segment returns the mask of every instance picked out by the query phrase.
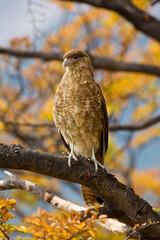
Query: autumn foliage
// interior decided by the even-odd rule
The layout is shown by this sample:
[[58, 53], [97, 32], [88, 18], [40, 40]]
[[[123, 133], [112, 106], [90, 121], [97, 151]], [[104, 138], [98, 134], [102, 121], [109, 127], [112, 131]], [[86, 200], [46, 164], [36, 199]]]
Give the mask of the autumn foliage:
[[[61, 139], [53, 123], [52, 110], [54, 93], [64, 72], [61, 61], [57, 60], [50, 61], [34, 58], [30, 59], [0, 54], [0, 139], [7, 144], [20, 144], [35, 149], [53, 154], [60, 154], [64, 149]], [[26, 51], [33, 51], [35, 46], [44, 53], [58, 53], [62, 54], [73, 48], [78, 48], [86, 51], [89, 55], [94, 56], [113, 59], [114, 61], [159, 66], [160, 58], [160, 50], [159, 43], [137, 31], [132, 25], [116, 12], [81, 4], [51, 0], [63, 10], [62, 22], [56, 31], [47, 33], [44, 41], [37, 47], [35, 43], [37, 39], [32, 39], [28, 36], [12, 39], [8, 48]], [[96, 218], [95, 213], [89, 218], [81, 222], [79, 213], [72, 211], [68, 213], [56, 211], [27, 192], [15, 190], [8, 195], [10, 199], [5, 199], [5, 194], [0, 200], [0, 239], [8, 239], [11, 233], [19, 239], [37, 239], [57, 240], [66, 239], [103, 239], [122, 239], [114, 234], [107, 233], [95, 226], [94, 222]], [[110, 124], [139, 124], [153, 117], [159, 113], [160, 90], [159, 85], [159, 77], [155, 74], [146, 74], [142, 72], [116, 71], [108, 71], [102, 67], [95, 70], [95, 80], [100, 84], [105, 98], [108, 111]], [[145, 168], [144, 163], [140, 170], [136, 168], [139, 160], [139, 155], [152, 146], [154, 142], [159, 145], [160, 125], [156, 124], [141, 131], [110, 132], [109, 147], [105, 160], [106, 167], [121, 181], [128, 186], [133, 188], [140, 196], [144, 197], [157, 209], [160, 205], [160, 169]], [[20, 178], [32, 181], [69, 200], [74, 202], [73, 198], [78, 196], [77, 201], [82, 203], [81, 194], [78, 186], [72, 183], [61, 183], [57, 180], [24, 172], [15, 172]], [[151, 7], [150, 1], [146, 0], [141, 1], [133, 0], [133, 4], [147, 13]], [[36, 5], [35, 16], [39, 10], [43, 12], [43, 0], [40, 5]], [[158, 158], [157, 149], [152, 154], [151, 162]], [[15, 216], [23, 221], [13, 224], [11, 220]], [[10, 210], [14, 210], [14, 205], [16, 209], [13, 216]], [[33, 213], [28, 215], [27, 208]]]
[[10, 212], [10, 210], [14, 210], [14, 206], [16, 203], [17, 202], [13, 199], [2, 199], [1, 197], [0, 202], [0, 237], [1, 239], [5, 239], [6, 236], [10, 234], [10, 232], [14, 230], [14, 228], [12, 224], [10, 223], [6, 223], [10, 220], [16, 217]]

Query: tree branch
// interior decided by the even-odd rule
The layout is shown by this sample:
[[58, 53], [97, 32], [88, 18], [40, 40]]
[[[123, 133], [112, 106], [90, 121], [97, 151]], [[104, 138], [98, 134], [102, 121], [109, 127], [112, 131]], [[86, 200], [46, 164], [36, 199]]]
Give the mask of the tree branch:
[[[151, 206], [145, 201], [137, 195], [135, 194], [133, 190], [127, 187], [118, 181], [113, 175], [109, 174], [106, 170], [99, 167], [97, 173], [95, 172], [94, 163], [80, 156], [79, 156], [77, 161], [72, 160], [72, 165], [71, 169], [68, 165], [68, 162], [66, 158], [61, 158], [53, 156], [53, 155], [23, 147], [19, 145], [8, 145], [0, 144], [0, 168], [15, 169], [31, 171], [69, 181], [78, 183], [86, 186], [90, 188], [100, 197], [107, 203], [123, 216], [123, 222], [131, 227], [131, 228], [137, 224], [141, 225], [160, 221], [160, 217], [157, 213], [153, 211]], [[151, 225], [141, 230], [141, 239], [160, 239], [160, 224], [155, 225]]]
[[[0, 190], [5, 190], [18, 189], [25, 190], [33, 194], [38, 198], [43, 200], [49, 203], [55, 207], [61, 210], [68, 211], [74, 210], [78, 212], [79, 212], [83, 211], [88, 212], [87, 208], [73, 203], [69, 201], [67, 201], [57, 196], [46, 189], [32, 182], [27, 180], [23, 180], [17, 177], [11, 173], [7, 171], [3, 171], [8, 175], [8, 179], [0, 180]], [[117, 221], [117, 220], [107, 218], [103, 223], [99, 220], [96, 220], [96, 223], [107, 230], [115, 233], [119, 235], [124, 235], [128, 236], [128, 235], [133, 233], [133, 229], [126, 225]]]
[[[116, 131], [136, 131], [143, 130], [152, 126], [160, 122], [160, 115], [157, 116], [152, 118], [151, 118], [141, 123], [123, 124], [125, 125], [111, 124], [109, 125], [109, 129], [111, 132]], [[7, 125], [17, 126], [22, 127], [30, 127], [39, 128], [44, 127], [55, 128], [55, 127], [54, 123], [35, 123], [28, 122], [22, 123], [14, 121], [10, 121], [0, 118], [0, 121]]]
[[114, 124], [110, 125], [110, 131], [134, 131], [143, 130], [156, 124], [160, 122], [160, 115], [157, 116], [152, 118], [151, 118], [141, 123], [136, 124], [132, 124], [118, 125]]
[[25, 190], [33, 194], [38, 198], [43, 200], [49, 203], [55, 207], [62, 210], [67, 211], [75, 210], [76, 211], [82, 211], [86, 210], [86, 208], [72, 203], [61, 198], [57, 196], [53, 193], [43, 187], [40, 186], [30, 181], [21, 179], [14, 175], [10, 172], [8, 171], [4, 171], [5, 174], [9, 176], [8, 177], [7, 179], [0, 180], [0, 190], [5, 190], [18, 189]]
[[160, 1], [158, 0], [151, 0], [151, 5], [154, 5], [158, 3]]
[[[99, 8], [103, 8], [107, 9], [112, 10], [118, 13], [127, 20], [134, 25], [135, 28], [146, 34], [152, 38], [158, 41], [160, 41], [160, 21], [156, 19], [150, 15], [146, 12], [143, 11], [138, 8], [129, 0], [114, 0], [110, 1], [98, 0], [70, 0], [68, 1], [74, 2], [85, 3]], [[65, 2], [69, 0], [61, 0]]]
[[[98, 57], [90, 55], [93, 65], [95, 69], [104, 69], [112, 71], [119, 71], [134, 72], [138, 72], [142, 73], [151, 74], [155, 75], [160, 76], [160, 67], [152, 65], [148, 65], [135, 63], [127, 63], [120, 61], [116, 61], [110, 58], [104, 57], [106, 58]], [[1, 54], [5, 54], [16, 57], [27, 58], [36, 58], [41, 59], [45, 61], [51, 61], [55, 60], [62, 61], [63, 57], [63, 53], [47, 53], [39, 51], [40, 52], [31, 51], [13, 50], [15, 49], [4, 48], [0, 47], [0, 52]]]
[[22, 127], [32, 127], [36, 128], [47, 127], [51, 128], [49, 127], [54, 128], [55, 126], [55, 125], [52, 121], [52, 123], [49, 122], [39, 123], [25, 122], [23, 123], [15, 121], [9, 121], [2, 118], [0, 118], [0, 121], [7, 125]]
[[120, 61], [116, 61], [112, 59], [105, 57], [106, 58], [90, 56], [93, 64], [94, 68], [104, 69], [112, 71], [116, 71], [133, 72], [142, 73], [151, 74], [155, 75], [160, 76], [160, 67], [156, 66], [143, 64], [133, 63], [127, 63]]

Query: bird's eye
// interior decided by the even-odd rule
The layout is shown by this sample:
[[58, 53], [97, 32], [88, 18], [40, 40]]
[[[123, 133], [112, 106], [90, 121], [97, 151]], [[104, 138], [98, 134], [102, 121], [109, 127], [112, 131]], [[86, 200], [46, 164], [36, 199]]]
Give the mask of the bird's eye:
[[78, 57], [79, 56], [75, 55], [74, 54], [73, 59], [78, 59]]

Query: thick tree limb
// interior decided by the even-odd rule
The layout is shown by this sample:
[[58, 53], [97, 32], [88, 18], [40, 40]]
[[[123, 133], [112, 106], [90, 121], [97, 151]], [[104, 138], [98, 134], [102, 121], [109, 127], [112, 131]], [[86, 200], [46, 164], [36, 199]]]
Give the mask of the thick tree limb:
[[[116, 131], [134, 131], [143, 130], [152, 126], [160, 122], [160, 115], [157, 116], [152, 118], [151, 118], [141, 123], [125, 124], [124, 125], [112, 124], [109, 125], [109, 129], [111, 132]], [[30, 123], [32, 122], [20, 123], [20, 122], [4, 120], [5, 119], [0, 118], [0, 121], [7, 125], [17, 126], [22, 127], [32, 127], [37, 128], [46, 127], [53, 128], [55, 127], [54, 123]]]
[[[138, 8], [129, 0], [114, 0], [110, 1], [106, 0], [107, 1], [101, 0], [70, 0], [69, 1], [74, 2], [85, 3], [99, 8], [103, 8], [107, 9], [112, 10], [118, 13], [127, 20], [134, 25], [135, 28], [146, 34], [154, 39], [158, 41], [160, 41], [160, 21], [156, 19], [150, 15], [146, 12], [143, 11]], [[63, 1], [67, 1], [69, 0], [62, 0]]]
[[[110, 58], [106, 57], [105, 58], [93, 56], [90, 55], [93, 65], [95, 69], [104, 69], [112, 71], [119, 71], [134, 72], [138, 72], [142, 73], [151, 74], [155, 75], [160, 76], [160, 67], [152, 65], [148, 65], [135, 63], [127, 63], [120, 61], [116, 61]], [[63, 55], [63, 53], [49, 53], [41, 52], [16, 50], [7, 48], [4, 48], [0, 47], [0, 52], [1, 54], [5, 54], [16, 57], [29, 58], [38, 58], [47, 61], [57, 60], [62, 61]]]
[[[21, 179], [17, 177], [11, 173], [7, 171], [5, 171], [9, 178], [2, 180], [0, 180], [0, 190], [4, 190], [19, 189], [28, 191], [35, 195], [36, 197], [45, 201], [49, 203], [55, 207], [61, 210], [68, 211], [74, 210], [78, 212], [87, 210], [87, 207], [84, 207], [65, 200], [57, 196], [46, 189], [30, 181]], [[96, 223], [107, 230], [115, 233], [119, 235], [126, 235], [126, 236], [133, 233], [133, 229], [126, 225], [117, 221], [117, 220], [107, 218], [103, 223], [99, 220], [96, 220]], [[138, 237], [138, 235], [135, 236]]]
[[[145, 201], [137, 195], [136, 195], [132, 189], [128, 188], [117, 180], [113, 175], [109, 174], [106, 170], [99, 167], [96, 174], [95, 171], [93, 162], [89, 161], [82, 157], [78, 157], [78, 161], [72, 160], [72, 168], [68, 167], [68, 162], [66, 158], [60, 158], [43, 152], [37, 151], [17, 145], [8, 145], [0, 144], [0, 166], [1, 168], [25, 170], [31, 171], [69, 181], [78, 183], [86, 186], [92, 189], [93, 191], [118, 212], [121, 213], [122, 218], [124, 223], [132, 227], [136, 224], [142, 225], [143, 224], [147, 224], [151, 222], [160, 222], [160, 217], [157, 213], [153, 211], [151, 206]], [[141, 230], [140, 234], [142, 239], [160, 239], [160, 224], [149, 226]]]

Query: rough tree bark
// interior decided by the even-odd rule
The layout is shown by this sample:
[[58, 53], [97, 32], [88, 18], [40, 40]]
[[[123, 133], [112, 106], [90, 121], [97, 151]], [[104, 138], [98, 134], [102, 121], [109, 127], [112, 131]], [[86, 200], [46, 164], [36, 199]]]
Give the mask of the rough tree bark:
[[[136, 224], [142, 225], [143, 224], [148, 224], [138, 232], [141, 234], [141, 239], [160, 239], [160, 215], [153, 211], [149, 203], [145, 201], [137, 195], [136, 195], [132, 189], [128, 188], [117, 180], [113, 175], [109, 174], [106, 170], [99, 167], [97, 173], [95, 173], [94, 164], [82, 157], [78, 157], [78, 162], [72, 161], [72, 168], [68, 168], [67, 159], [65, 158], [61, 158], [53, 156], [53, 155], [23, 147], [19, 145], [8, 145], [0, 144], [0, 168], [26, 170], [46, 175], [73, 182], [79, 183], [91, 188], [91, 189], [116, 211], [120, 221], [132, 227]], [[105, 207], [104, 212], [105, 214]]]

